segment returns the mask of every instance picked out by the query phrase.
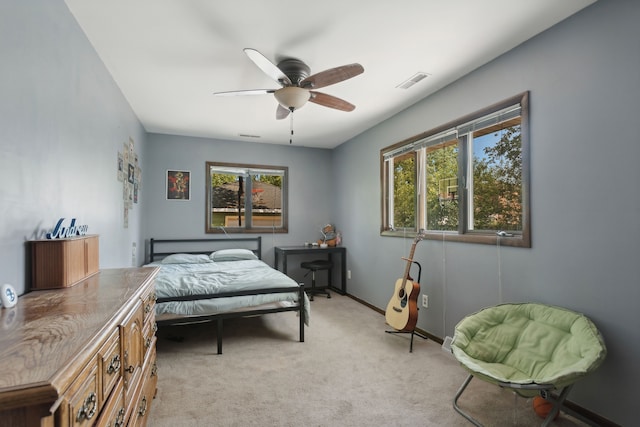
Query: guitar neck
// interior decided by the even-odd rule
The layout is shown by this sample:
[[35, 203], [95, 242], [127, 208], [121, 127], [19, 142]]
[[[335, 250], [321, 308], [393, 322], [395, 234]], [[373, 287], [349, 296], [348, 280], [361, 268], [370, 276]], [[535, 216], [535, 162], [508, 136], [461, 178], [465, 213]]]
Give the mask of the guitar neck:
[[407, 264], [405, 270], [405, 272], [403, 278], [403, 288], [406, 283], [406, 282], [409, 278], [409, 276], [411, 265], [413, 261], [413, 258], [417, 244], [419, 240], [416, 238], [413, 243], [411, 248], [409, 257], [405, 260], [407, 260]]

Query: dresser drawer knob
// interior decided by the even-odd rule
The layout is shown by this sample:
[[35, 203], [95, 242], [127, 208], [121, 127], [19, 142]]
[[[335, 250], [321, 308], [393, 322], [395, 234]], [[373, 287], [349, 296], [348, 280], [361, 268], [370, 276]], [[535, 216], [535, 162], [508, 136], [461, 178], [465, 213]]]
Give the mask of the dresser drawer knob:
[[139, 416], [141, 416], [141, 417], [145, 415], [147, 410], [147, 401], [146, 396], [143, 396], [138, 412]]
[[127, 368], [125, 368], [125, 372], [130, 373], [128, 374], [132, 374], [134, 372], [135, 368], [133, 365], [129, 365], [129, 367]]
[[80, 422], [85, 419], [89, 420], [95, 415], [97, 408], [97, 397], [95, 393], [91, 392], [87, 397], [84, 402], [81, 408], [79, 410], [76, 419], [77, 422]]
[[121, 355], [116, 354], [111, 360], [107, 369], [107, 373], [110, 375], [113, 374], [119, 370], [121, 365], [120, 356]]
[[111, 423], [107, 424], [107, 427], [124, 427], [124, 423], [125, 409], [123, 406], [119, 411], [115, 419], [113, 424]]

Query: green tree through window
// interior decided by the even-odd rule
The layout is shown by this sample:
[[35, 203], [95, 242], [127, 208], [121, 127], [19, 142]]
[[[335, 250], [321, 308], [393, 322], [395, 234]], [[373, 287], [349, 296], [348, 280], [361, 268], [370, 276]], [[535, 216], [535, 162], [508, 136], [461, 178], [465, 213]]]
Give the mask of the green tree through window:
[[414, 153], [410, 153], [396, 160], [394, 164], [394, 222], [393, 226], [397, 228], [408, 228], [415, 229], [416, 225], [415, 218], [416, 208], [415, 210], [416, 198], [415, 190], [416, 184], [416, 161]]
[[426, 204], [427, 230], [456, 230], [459, 222], [457, 191], [457, 184], [458, 168], [457, 164], [458, 158], [457, 139], [452, 141], [427, 148], [426, 157], [427, 199]]
[[494, 144], [483, 147], [482, 155], [478, 156], [474, 153], [474, 218], [473, 225], [474, 229], [522, 231], [522, 158], [520, 125], [515, 125], [489, 135], [496, 139]]

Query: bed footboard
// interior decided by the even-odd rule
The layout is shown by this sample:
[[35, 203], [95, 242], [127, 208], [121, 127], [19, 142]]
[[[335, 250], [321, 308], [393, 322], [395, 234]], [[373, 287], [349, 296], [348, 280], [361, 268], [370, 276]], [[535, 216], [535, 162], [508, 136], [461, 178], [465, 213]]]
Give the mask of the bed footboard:
[[[304, 342], [304, 330], [307, 320], [307, 314], [305, 305], [306, 297], [304, 290], [304, 284], [299, 284], [297, 291], [298, 295], [298, 303], [288, 306], [281, 306], [250, 308], [228, 312], [214, 314], [193, 316], [182, 316], [173, 315], [168, 318], [163, 319], [160, 315], [155, 322], [159, 325], [182, 325], [206, 322], [216, 322], [217, 339], [217, 353], [222, 355], [223, 335], [223, 325], [225, 319], [229, 319], [268, 314], [281, 312], [294, 311], [298, 312], [299, 322], [299, 342]], [[288, 293], [292, 292], [293, 288], [272, 288], [274, 289], [251, 290], [221, 293], [213, 295], [194, 295], [166, 298], [158, 298], [156, 303], [160, 303], [174, 301], [190, 301], [203, 299], [222, 298], [241, 296], [280, 293]]]

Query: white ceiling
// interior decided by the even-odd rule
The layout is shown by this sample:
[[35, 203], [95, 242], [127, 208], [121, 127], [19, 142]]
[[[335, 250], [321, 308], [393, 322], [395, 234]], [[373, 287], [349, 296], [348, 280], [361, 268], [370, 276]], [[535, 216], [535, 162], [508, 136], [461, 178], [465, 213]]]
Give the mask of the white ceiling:
[[[321, 2], [282, 0], [66, 0], [67, 4], [145, 128], [149, 132], [289, 145], [291, 120], [275, 120], [277, 102], [271, 94], [253, 96], [215, 97], [212, 92], [252, 89], [276, 89], [281, 87], [261, 71], [243, 52], [244, 47], [254, 48], [274, 63], [289, 56], [304, 61], [314, 74], [329, 68], [357, 62], [365, 68], [364, 74], [319, 90], [356, 104], [354, 112], [344, 112], [309, 103], [293, 114], [293, 145], [332, 148], [386, 119], [594, 2], [595, 0], [545, 0], [525, 1], [503, 0], [409, 0], [391, 1], [369, 0], [325, 0]], [[405, 91], [395, 87], [419, 71], [430, 76]]]

